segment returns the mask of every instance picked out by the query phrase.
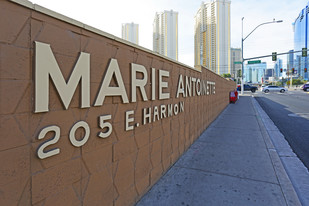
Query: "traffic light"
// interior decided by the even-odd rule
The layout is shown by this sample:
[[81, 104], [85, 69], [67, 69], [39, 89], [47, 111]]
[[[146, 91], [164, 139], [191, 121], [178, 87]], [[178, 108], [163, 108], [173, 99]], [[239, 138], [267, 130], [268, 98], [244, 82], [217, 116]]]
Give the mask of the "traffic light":
[[240, 68], [237, 72], [237, 77], [241, 77], [242, 76]]
[[302, 48], [302, 57], [307, 57], [307, 48]]
[[281, 74], [283, 71], [282, 67], [280, 70]]
[[272, 61], [277, 61], [277, 52], [272, 52]]
[[307, 68], [304, 68], [304, 72], [307, 72]]
[[292, 70], [292, 74], [294, 74], [295, 69], [293, 67]]

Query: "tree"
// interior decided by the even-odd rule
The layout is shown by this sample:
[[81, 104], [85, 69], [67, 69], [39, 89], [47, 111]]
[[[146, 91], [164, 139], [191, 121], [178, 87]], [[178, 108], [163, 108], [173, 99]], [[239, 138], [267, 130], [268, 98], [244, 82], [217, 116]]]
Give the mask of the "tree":
[[287, 82], [288, 80], [284, 78], [282, 78], [282, 79], [277, 82], [276, 81], [276, 86], [284, 86]]
[[[301, 85], [305, 83], [305, 81], [300, 79], [292, 79], [292, 85]], [[290, 85], [290, 80], [288, 80], [286, 84], [289, 85]]]
[[227, 73], [225, 74], [220, 75], [225, 78], [231, 78], [231, 74]]
[[293, 79], [292, 81], [293, 85], [300, 85], [304, 83], [299, 79]]

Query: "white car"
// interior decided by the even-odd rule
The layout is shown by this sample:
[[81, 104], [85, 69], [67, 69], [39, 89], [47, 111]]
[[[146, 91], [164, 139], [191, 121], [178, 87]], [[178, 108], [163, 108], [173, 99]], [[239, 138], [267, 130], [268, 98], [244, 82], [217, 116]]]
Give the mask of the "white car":
[[262, 91], [266, 93], [271, 92], [278, 92], [283, 93], [289, 90], [283, 87], [278, 86], [274, 86], [270, 85], [271, 86], [267, 86], [263, 87]]

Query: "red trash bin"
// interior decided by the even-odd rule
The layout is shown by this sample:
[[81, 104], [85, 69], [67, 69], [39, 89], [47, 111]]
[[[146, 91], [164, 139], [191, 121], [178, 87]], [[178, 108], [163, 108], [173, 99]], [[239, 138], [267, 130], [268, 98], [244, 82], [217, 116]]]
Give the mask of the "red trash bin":
[[230, 103], [235, 103], [237, 100], [238, 96], [238, 92], [236, 91], [231, 91], [230, 94]]
[[238, 92], [239, 91], [235, 90], [235, 95], [238, 101], [239, 97]]

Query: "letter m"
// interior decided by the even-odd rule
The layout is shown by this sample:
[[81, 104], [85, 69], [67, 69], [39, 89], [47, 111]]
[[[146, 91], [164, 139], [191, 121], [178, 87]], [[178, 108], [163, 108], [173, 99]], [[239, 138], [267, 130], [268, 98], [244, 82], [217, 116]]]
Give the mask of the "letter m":
[[75, 66], [72, 71], [68, 81], [66, 82], [59, 67], [51, 49], [49, 44], [39, 42], [35, 42], [35, 113], [50, 111], [49, 110], [49, 80], [52, 80], [58, 93], [65, 108], [68, 109], [68, 107], [79, 83], [81, 80], [81, 108], [85, 108], [90, 107], [90, 54], [81, 52]]

